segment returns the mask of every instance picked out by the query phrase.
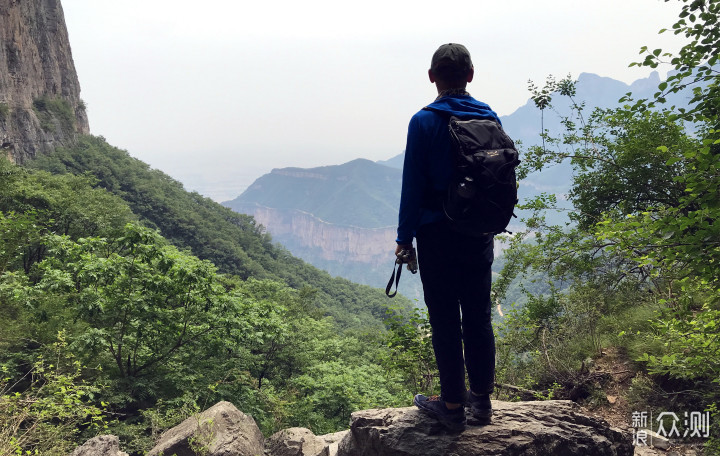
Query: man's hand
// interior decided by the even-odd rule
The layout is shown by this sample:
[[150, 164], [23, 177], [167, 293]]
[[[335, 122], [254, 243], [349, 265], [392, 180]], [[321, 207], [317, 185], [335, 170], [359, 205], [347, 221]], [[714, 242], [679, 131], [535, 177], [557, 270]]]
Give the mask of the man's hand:
[[401, 244], [396, 247], [395, 256], [396, 254], [396, 261], [398, 265], [406, 264], [408, 270], [415, 274], [418, 269], [418, 265], [415, 250], [412, 244]]
[[412, 244], [398, 244], [396, 248], [395, 253], [396, 257], [402, 250], [409, 250], [413, 248]]

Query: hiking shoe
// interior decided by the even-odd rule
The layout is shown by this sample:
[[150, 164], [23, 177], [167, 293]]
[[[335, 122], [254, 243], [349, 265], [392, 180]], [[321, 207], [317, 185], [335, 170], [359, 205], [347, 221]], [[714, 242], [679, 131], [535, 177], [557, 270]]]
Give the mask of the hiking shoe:
[[489, 422], [493, 413], [489, 394], [480, 395], [478, 396], [474, 394], [468, 389], [467, 396], [466, 405], [470, 410], [473, 417], [484, 422]]
[[437, 396], [427, 397], [421, 394], [416, 394], [412, 403], [421, 410], [435, 417], [439, 422], [452, 431], [460, 431], [464, 429], [466, 422], [465, 411], [463, 405], [455, 409], [448, 409], [444, 400]]

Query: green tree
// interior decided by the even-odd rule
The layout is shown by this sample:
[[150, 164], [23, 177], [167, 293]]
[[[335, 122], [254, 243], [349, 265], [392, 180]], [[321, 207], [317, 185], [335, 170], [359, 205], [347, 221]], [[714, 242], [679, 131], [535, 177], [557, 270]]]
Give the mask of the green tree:
[[68, 293], [68, 303], [72, 304], [78, 318], [82, 319], [89, 327], [82, 341], [94, 350], [104, 351], [111, 355], [119, 378], [138, 377], [205, 343], [212, 333], [227, 330], [237, 337], [236, 331], [244, 329], [235, 317], [236, 304], [229, 296], [216, 278], [214, 265], [183, 253], [168, 244], [154, 231], [128, 223], [121, 237], [110, 240], [99, 238], [82, 238], [76, 242], [65, 237], [53, 236], [49, 241], [54, 254], [40, 265], [44, 275], [38, 286], [43, 291]]

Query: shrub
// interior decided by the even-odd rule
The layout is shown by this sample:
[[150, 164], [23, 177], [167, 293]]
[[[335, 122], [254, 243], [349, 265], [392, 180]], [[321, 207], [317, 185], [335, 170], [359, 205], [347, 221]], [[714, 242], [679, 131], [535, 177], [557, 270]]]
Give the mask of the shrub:
[[[67, 349], [64, 333], [60, 332], [58, 340], [53, 346], [53, 357], [56, 363], [51, 363], [39, 354], [32, 369], [19, 381], [13, 382], [8, 378], [0, 379], [0, 455], [18, 454], [67, 455], [80, 443], [77, 439], [80, 428], [100, 429], [103, 425], [102, 409], [90, 403], [90, 398], [100, 389], [80, 381], [81, 369], [80, 364]], [[28, 385], [22, 388], [23, 383]]]
[[44, 94], [43, 96], [33, 101], [33, 109], [39, 119], [42, 129], [47, 132], [55, 131], [58, 126], [61, 132], [68, 134], [72, 134], [75, 130], [75, 112], [68, 101], [59, 97], [55, 98], [51, 98]]

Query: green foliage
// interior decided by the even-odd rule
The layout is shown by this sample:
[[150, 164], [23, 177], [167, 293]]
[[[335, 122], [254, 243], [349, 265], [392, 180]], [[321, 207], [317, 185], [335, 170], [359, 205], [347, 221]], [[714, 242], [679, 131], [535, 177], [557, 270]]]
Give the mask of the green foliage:
[[0, 120], [6, 120], [10, 112], [10, 108], [8, 104], [6, 103], [0, 103]]
[[68, 349], [64, 333], [59, 333], [57, 342], [53, 346], [52, 361], [39, 355], [30, 370], [17, 382], [6, 376], [0, 380], [0, 454], [7, 455], [17, 454], [62, 455], [68, 455], [78, 444], [79, 427], [89, 428], [96, 432], [104, 427], [103, 410], [94, 404], [93, 398], [100, 391], [96, 385], [89, 385], [81, 379], [81, 365]]
[[294, 379], [293, 384], [303, 398], [293, 405], [293, 416], [302, 417], [302, 421], [296, 419], [290, 422], [306, 422], [318, 434], [330, 433], [347, 428], [350, 419], [350, 415], [353, 411], [370, 408], [397, 406], [406, 401], [399, 400], [388, 389], [390, 383], [383, 368], [376, 365], [351, 365], [337, 361], [327, 361], [313, 366], [304, 374]]
[[403, 383], [409, 391], [420, 392], [431, 394], [438, 394], [439, 386], [437, 367], [432, 345], [431, 328], [426, 311], [415, 309], [407, 316], [388, 310], [390, 316], [386, 323], [388, 327], [387, 344], [390, 350], [388, 358], [384, 362], [388, 369], [400, 372], [403, 378]]
[[[585, 114], [582, 105], [575, 102], [572, 81], [550, 79], [542, 90], [532, 85], [533, 98], [541, 112], [552, 108], [553, 96], [567, 96], [572, 113], [561, 119], [565, 131], [558, 137], [542, 131], [543, 145], [528, 150], [521, 175], [569, 159], [574, 171], [573, 186], [568, 196], [574, 207], [570, 215], [573, 224], [563, 227], [546, 225], [543, 212], [554, 208], [556, 202], [551, 197], [540, 197], [523, 205], [536, 213], [527, 221], [531, 231], [514, 239], [496, 293], [501, 299], [515, 275], [538, 270], [549, 277], [550, 291], [540, 296], [530, 294], [523, 308], [512, 311], [499, 327], [499, 359], [508, 358], [498, 369], [504, 378], [532, 387], [546, 386], [551, 378], [570, 380], [573, 395], [588, 382], [585, 359], [609, 345], [621, 346], [647, 369], [651, 377], [638, 376], [631, 389], [630, 400], [652, 405], [667, 398], [670, 388], [677, 404], [717, 411], [720, 344], [718, 321], [720, 305], [720, 234], [717, 222], [720, 216], [720, 134], [718, 122], [718, 56], [720, 3], [716, 1], [684, 1], [683, 11], [673, 30], [689, 39], [677, 55], [643, 49], [647, 59], [638, 65], [656, 67], [666, 60], [676, 70], [660, 85], [654, 99], [633, 101], [628, 94], [622, 107]], [[690, 92], [690, 107], [659, 110], [667, 95]], [[717, 442], [717, 426], [713, 424], [714, 436], [707, 449]]]
[[37, 219], [37, 213], [33, 211], [19, 214], [12, 212], [5, 214], [0, 211], [0, 273], [4, 273], [18, 268], [27, 264], [29, 260], [25, 255], [27, 247], [38, 245], [42, 237], [43, 229], [42, 224]]
[[[668, 65], [675, 71], [668, 75], [667, 80], [660, 85], [652, 100], [639, 100], [628, 109], [635, 111], [643, 111], [665, 102], [668, 94], [688, 93], [692, 96], [689, 109], [673, 109], [675, 116], [681, 119], [702, 123], [709, 122], [717, 128], [720, 91], [718, 84], [718, 72], [716, 66], [720, 60], [720, 31], [717, 26], [720, 15], [720, 4], [715, 0], [680, 0], [684, 4], [678, 20], [672, 27], [672, 33], [684, 36], [686, 42], [676, 55], [659, 49], [650, 50], [644, 45], [639, 53], [646, 56], [642, 62], [634, 62], [630, 66], [643, 66], [653, 68]], [[659, 33], [667, 33], [670, 29], [662, 29]]]
[[663, 345], [664, 349], [661, 356], [644, 353], [640, 360], [647, 362], [650, 372], [656, 374], [666, 374], [676, 378], [686, 380], [705, 379], [708, 383], [708, 388], [717, 389], [720, 382], [720, 344], [716, 343], [720, 321], [720, 311], [705, 304], [699, 309], [683, 312], [665, 310], [662, 318], [653, 323], [656, 340]]
[[[717, 69], [720, 32], [716, 26], [720, 13], [720, 4], [716, 1], [685, 1], [678, 21], [673, 27], [674, 33], [687, 37], [687, 43], [676, 56], [658, 49], [650, 53], [645, 47], [646, 59], [637, 65], [656, 67], [666, 61], [676, 70], [659, 88], [654, 100], [640, 100], [629, 109], [641, 112], [665, 101], [667, 93], [680, 93], [692, 86], [691, 107], [687, 110], [673, 110], [673, 118], [694, 122], [698, 133], [695, 147], [682, 149], [667, 161], [668, 166], [682, 164], [683, 171], [674, 179], [682, 191], [675, 204], [654, 204], [621, 220], [605, 220], [598, 227], [598, 237], [610, 243], [614, 251], [632, 255], [638, 267], [645, 269], [654, 282], [664, 284], [662, 303], [668, 307], [660, 313], [654, 326], [656, 342], [662, 342], [664, 346], [659, 354], [645, 353], [641, 359], [647, 362], [651, 372], [665, 374], [698, 387], [708, 385], [707, 402], [717, 404], [720, 400], [717, 392], [719, 340], [720, 329], [716, 324], [720, 302], [720, 233], [717, 221], [720, 215], [720, 134], [718, 120], [720, 102], [719, 75]], [[657, 153], [666, 153], [674, 144], [658, 144]]]
[[[672, 116], [666, 112], [644, 112], [638, 114], [610, 110], [602, 112], [603, 131], [595, 133], [596, 142], [602, 142], [603, 146], [595, 155], [596, 161], [578, 161], [577, 171], [571, 196], [579, 213], [579, 222], [584, 227], [589, 227], [602, 219], [603, 214], [619, 216], [637, 213], [651, 207], [677, 205], [683, 194], [684, 186], [676, 178], [684, 174], [687, 163], [676, 158], [698, 146], [697, 141], [685, 135], [682, 127], [672, 120]], [[596, 139], [601, 135], [611, 134], [611, 138]]]
[[[4, 177], [0, 182], [0, 211], [21, 214], [25, 217], [33, 216], [33, 224], [44, 229], [48, 232], [65, 235], [75, 238], [82, 236], [98, 236], [115, 234], [128, 222], [136, 219], [127, 205], [119, 198], [98, 187], [96, 179], [88, 175], [63, 175], [59, 176], [39, 171], [31, 172], [11, 164], [5, 159], [0, 159], [0, 174]], [[26, 262], [30, 263], [37, 259], [27, 258]]]
[[[592, 391], [593, 385], [587, 383], [589, 359], [600, 356], [603, 346], [629, 344], [628, 340], [619, 341], [616, 336], [623, 328], [628, 328], [627, 322], [636, 320], [635, 314], [647, 315], [644, 309], [651, 304], [642, 301], [642, 296], [630, 285], [613, 290], [601, 283], [577, 283], [563, 291], [551, 288], [547, 295], [530, 294], [524, 306], [507, 309], [504, 316], [497, 324], [497, 368], [499, 381], [531, 389], [550, 390], [555, 381], [576, 399], [587, 397]], [[627, 298], [635, 299], [633, 306], [628, 305]], [[555, 396], [560, 395], [556, 388]]]
[[68, 101], [60, 97], [52, 98], [46, 95], [41, 96], [33, 101], [33, 109], [39, 120], [41, 128], [47, 132], [51, 132], [60, 131], [66, 134], [71, 134], [75, 132], [75, 114], [73, 109]]

